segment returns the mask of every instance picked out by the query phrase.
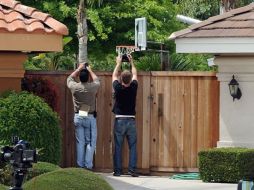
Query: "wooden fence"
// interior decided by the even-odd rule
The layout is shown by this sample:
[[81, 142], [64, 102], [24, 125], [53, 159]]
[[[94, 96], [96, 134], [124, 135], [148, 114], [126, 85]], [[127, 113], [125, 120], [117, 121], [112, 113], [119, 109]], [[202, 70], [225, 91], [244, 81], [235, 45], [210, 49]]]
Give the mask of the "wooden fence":
[[[215, 73], [207, 72], [138, 72], [139, 85], [137, 98], [136, 117], [138, 137], [137, 147], [138, 153], [138, 161], [137, 165], [138, 169], [144, 173], [159, 172], [197, 171], [197, 155], [199, 151], [206, 148], [215, 147], [219, 137], [219, 83], [216, 78]], [[112, 171], [113, 165], [113, 125], [114, 117], [111, 111], [113, 103], [111, 77], [112, 73], [108, 72], [95, 72], [101, 80], [101, 86], [98, 93], [98, 101], [97, 105], [98, 115], [97, 119], [98, 135], [97, 145], [94, 163], [97, 170], [104, 171]], [[73, 122], [73, 109], [71, 93], [66, 85], [66, 79], [70, 72], [35, 72], [27, 71], [26, 76], [39, 76], [47, 79], [53, 82], [56, 86], [59, 92], [59, 97], [60, 107], [59, 114], [61, 118], [61, 126], [63, 134], [63, 142], [62, 165], [64, 167], [75, 166], [75, 142]], [[128, 165], [128, 149], [127, 144], [125, 141], [123, 155], [123, 165], [126, 169]]]

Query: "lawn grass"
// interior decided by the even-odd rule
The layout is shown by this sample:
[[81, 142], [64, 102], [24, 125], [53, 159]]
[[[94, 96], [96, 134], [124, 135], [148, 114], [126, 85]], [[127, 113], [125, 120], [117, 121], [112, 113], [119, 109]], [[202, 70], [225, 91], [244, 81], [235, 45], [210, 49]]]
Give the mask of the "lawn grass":
[[34, 163], [32, 168], [31, 171], [30, 170], [26, 179], [27, 181], [34, 177], [38, 176], [42, 174], [54, 171], [59, 169], [61, 168], [57, 165], [51, 163], [43, 162], [36, 162], [38, 163]]
[[26, 190], [80, 190], [113, 190], [113, 188], [100, 176], [84, 169], [78, 168], [64, 168], [66, 169], [61, 169], [51, 172], [43, 174], [32, 179], [24, 184], [23, 187]]

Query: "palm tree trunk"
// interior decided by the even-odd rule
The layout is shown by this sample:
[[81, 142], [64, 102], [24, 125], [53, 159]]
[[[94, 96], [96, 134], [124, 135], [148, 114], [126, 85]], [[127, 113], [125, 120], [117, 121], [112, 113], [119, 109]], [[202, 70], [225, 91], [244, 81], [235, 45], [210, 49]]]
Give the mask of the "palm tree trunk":
[[86, 62], [88, 61], [87, 48], [88, 35], [87, 24], [87, 18], [86, 9], [86, 5], [84, 0], [80, 0], [79, 5], [78, 13], [77, 17], [78, 29], [77, 33], [79, 42], [78, 62], [80, 63], [82, 62]]
[[230, 10], [235, 8], [235, 5], [236, 1], [234, 0], [221, 0], [220, 9], [220, 14], [222, 14], [226, 12], [230, 11]]

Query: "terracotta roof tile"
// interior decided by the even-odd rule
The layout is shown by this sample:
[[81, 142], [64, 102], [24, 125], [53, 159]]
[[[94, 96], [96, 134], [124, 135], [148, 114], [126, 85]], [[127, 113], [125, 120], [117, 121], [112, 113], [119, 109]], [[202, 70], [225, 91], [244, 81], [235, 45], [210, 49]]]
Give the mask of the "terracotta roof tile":
[[27, 29], [31, 32], [35, 31], [36, 30], [44, 30], [44, 25], [40, 22], [31, 22], [33, 23], [29, 24], [29, 27]]
[[21, 4], [17, 1], [7, 0], [0, 0], [0, 4], [5, 6], [7, 7], [14, 8], [17, 4]]
[[51, 17], [49, 14], [43, 13], [39, 11], [34, 8], [23, 5], [19, 2], [14, 0], [0, 0], [0, 32], [5, 32], [5, 31], [18, 33], [22, 31], [22, 32], [27, 33], [55, 33], [61, 35], [67, 35], [68, 33], [68, 28], [63, 24]]
[[[188, 28], [190, 30], [184, 30], [178, 31], [172, 34], [169, 38], [170, 39], [181, 38], [191, 38], [196, 37], [194, 38], [201, 37], [199, 38], [206, 37], [254, 37], [254, 3], [252, 3], [247, 6], [232, 10], [226, 13], [212, 17], [202, 22], [192, 25]], [[183, 32], [180, 31], [185, 31]]]
[[36, 9], [34, 8], [29, 7], [24, 5], [18, 4], [18, 5], [14, 7], [14, 11], [15, 10], [21, 13], [22, 13], [27, 16], [31, 16], [34, 11], [36, 11]]
[[8, 23], [10, 23], [14, 21], [15, 20], [24, 20], [24, 18], [21, 14], [17, 12], [12, 11], [10, 12], [6, 14], [5, 14], [2, 12], [0, 12], [0, 20], [2, 20]]
[[45, 20], [49, 17], [51, 16], [48, 14], [36, 11], [34, 12], [30, 15], [32, 18], [38, 19], [44, 22], [45, 22]]
[[26, 30], [26, 26], [24, 22], [19, 20], [14, 20], [10, 25], [8, 22], [8, 28], [10, 32], [12, 32], [18, 30], [24, 30], [25, 31]]
[[46, 21], [45, 22], [48, 26], [52, 28], [54, 27], [54, 30], [59, 33], [64, 33], [66, 32], [66, 28], [64, 24], [60, 23], [51, 17], [48, 17]]

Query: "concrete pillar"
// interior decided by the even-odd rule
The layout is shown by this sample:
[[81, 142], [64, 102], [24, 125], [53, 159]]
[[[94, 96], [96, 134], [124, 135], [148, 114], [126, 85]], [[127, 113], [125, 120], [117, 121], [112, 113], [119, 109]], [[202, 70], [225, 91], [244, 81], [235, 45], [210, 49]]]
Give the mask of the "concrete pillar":
[[[218, 65], [219, 71], [217, 75], [218, 79], [220, 82], [220, 120], [219, 141], [217, 144], [218, 147], [245, 147], [254, 148], [254, 86], [254, 56], [244, 56], [246, 57], [238, 56], [219, 56], [215, 58], [215, 64]], [[230, 94], [228, 84], [232, 80], [232, 75], [234, 75], [239, 84], [239, 87], [242, 93], [242, 97], [238, 100], [238, 99], [233, 100], [232, 96]]]
[[27, 59], [27, 54], [19, 52], [0, 52], [0, 93], [5, 92], [3, 91], [11, 90], [20, 91], [21, 89], [21, 80], [24, 76], [25, 71], [23, 65], [23, 64]]

